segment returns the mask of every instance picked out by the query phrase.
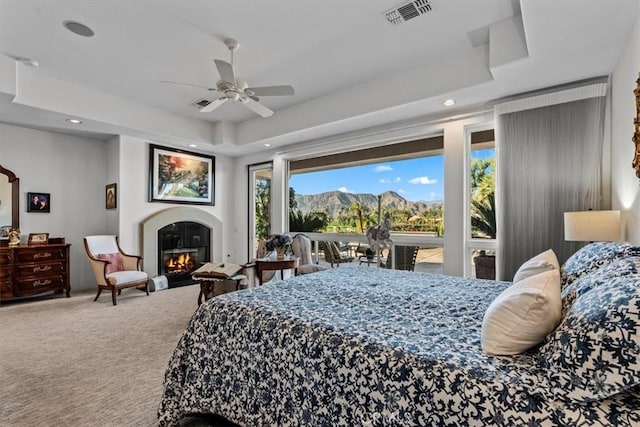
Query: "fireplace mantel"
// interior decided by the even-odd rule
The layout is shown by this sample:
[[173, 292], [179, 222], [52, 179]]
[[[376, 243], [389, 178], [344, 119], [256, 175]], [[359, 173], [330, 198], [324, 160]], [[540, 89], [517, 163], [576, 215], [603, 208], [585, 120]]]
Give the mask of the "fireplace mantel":
[[180, 221], [192, 221], [205, 225], [211, 229], [211, 245], [210, 262], [219, 262], [223, 261], [222, 229], [222, 222], [215, 216], [202, 209], [191, 207], [176, 207], [157, 212], [143, 220], [141, 223], [141, 229], [143, 245], [144, 271], [151, 277], [156, 277], [158, 274], [157, 253], [158, 249], [158, 230], [169, 224]]

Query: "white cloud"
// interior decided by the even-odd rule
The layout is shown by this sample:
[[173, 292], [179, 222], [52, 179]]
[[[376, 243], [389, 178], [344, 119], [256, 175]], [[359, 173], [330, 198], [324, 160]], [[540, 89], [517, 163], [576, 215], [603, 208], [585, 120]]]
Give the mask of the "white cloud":
[[398, 189], [397, 192], [401, 194], [408, 194], [408, 192], [406, 190], [402, 189]]
[[395, 178], [395, 182], [401, 182], [402, 178], [401, 180], [401, 176], [400, 178], [399, 176]]
[[393, 168], [387, 165], [379, 165], [374, 168], [374, 172], [383, 172], [392, 171], [393, 169]]
[[391, 182], [388, 179], [382, 178], [377, 181], [381, 184], [386, 184]]
[[351, 191], [346, 187], [341, 187], [336, 190], [344, 193], [351, 193]]
[[412, 184], [422, 184], [426, 185], [438, 183], [436, 179], [432, 179], [427, 176], [422, 176], [424, 177], [418, 177], [410, 179], [409, 182]]

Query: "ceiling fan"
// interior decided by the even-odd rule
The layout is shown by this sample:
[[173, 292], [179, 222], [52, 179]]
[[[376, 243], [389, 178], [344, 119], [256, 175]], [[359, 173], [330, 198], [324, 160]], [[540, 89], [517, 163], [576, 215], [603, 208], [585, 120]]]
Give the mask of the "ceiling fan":
[[270, 117], [274, 112], [259, 102], [259, 97], [266, 96], [289, 96], [294, 95], [294, 88], [288, 85], [256, 87], [249, 87], [246, 81], [235, 76], [233, 67], [234, 51], [239, 48], [239, 43], [233, 39], [227, 39], [223, 41], [231, 53], [231, 63], [218, 59], [213, 60], [217, 69], [221, 79], [217, 81], [216, 86], [212, 88], [198, 85], [168, 81], [161, 81], [165, 83], [201, 88], [219, 93], [221, 96], [215, 99], [200, 109], [200, 112], [206, 113], [212, 111], [228, 101], [238, 102], [244, 105], [256, 113], [263, 117]]

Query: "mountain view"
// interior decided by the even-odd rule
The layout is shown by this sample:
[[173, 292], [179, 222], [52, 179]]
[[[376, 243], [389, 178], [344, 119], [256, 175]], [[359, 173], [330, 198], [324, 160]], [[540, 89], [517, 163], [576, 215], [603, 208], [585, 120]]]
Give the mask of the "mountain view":
[[[353, 204], [358, 203], [366, 210], [370, 212], [376, 212], [378, 208], [378, 200], [377, 196], [369, 193], [359, 194], [355, 194], [338, 191], [331, 191], [313, 195], [305, 195], [295, 194], [298, 209], [304, 214], [309, 214], [310, 212], [317, 211], [327, 212], [330, 218], [335, 218], [342, 212]], [[427, 203], [420, 201], [413, 202], [407, 200], [394, 191], [388, 191], [381, 194], [381, 203], [383, 211], [392, 210], [402, 210], [410, 212], [413, 215], [419, 215], [424, 212], [442, 205], [443, 201], [435, 201]]]

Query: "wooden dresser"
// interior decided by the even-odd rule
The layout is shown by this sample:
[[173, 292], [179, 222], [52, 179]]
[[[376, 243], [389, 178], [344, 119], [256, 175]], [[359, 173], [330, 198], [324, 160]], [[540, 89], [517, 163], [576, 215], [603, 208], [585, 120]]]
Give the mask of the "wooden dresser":
[[64, 243], [64, 238], [50, 239], [50, 244], [36, 245], [20, 245], [12, 247], [8, 246], [6, 242], [0, 242], [0, 301], [4, 301], [19, 297], [27, 297], [53, 291], [65, 291], [68, 298], [70, 294], [70, 244]]

